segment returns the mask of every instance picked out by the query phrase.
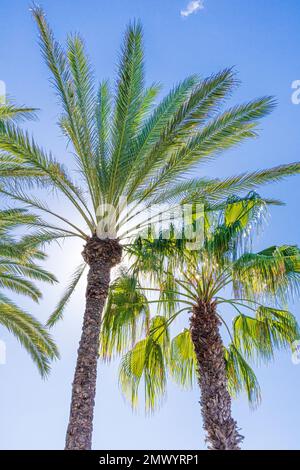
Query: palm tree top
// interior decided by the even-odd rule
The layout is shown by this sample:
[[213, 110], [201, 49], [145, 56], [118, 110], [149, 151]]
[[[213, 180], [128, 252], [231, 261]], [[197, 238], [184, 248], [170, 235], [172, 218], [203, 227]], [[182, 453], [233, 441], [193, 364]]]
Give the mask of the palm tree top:
[[[123, 391], [133, 406], [137, 405], [139, 387], [144, 384], [147, 409], [153, 410], [165, 395], [167, 378], [171, 376], [182, 388], [194, 385], [196, 370], [196, 359], [188, 325], [182, 332], [172, 338], [173, 332], [171, 325], [180, 316], [184, 317], [202, 302], [216, 305], [218, 316], [223, 325], [228, 344], [224, 350], [228, 379], [228, 387], [233, 396], [245, 390], [252, 406], [257, 406], [261, 398], [259, 384], [248, 362], [267, 361], [273, 358], [276, 349], [289, 348], [300, 336], [300, 330], [295, 317], [287, 310], [287, 303], [299, 294], [300, 278], [300, 249], [291, 245], [273, 246], [255, 253], [252, 248], [253, 235], [259, 227], [263, 226], [267, 213], [267, 205], [274, 202], [264, 200], [254, 192], [243, 198], [231, 198], [216, 212], [207, 210], [204, 243], [199, 251], [186, 250], [186, 240], [166, 239], [155, 236], [146, 240], [138, 240], [130, 248], [132, 262], [129, 270], [122, 271], [112, 286], [103, 323], [101, 341], [101, 355], [106, 361], [117, 355], [121, 355], [120, 382]], [[228, 319], [228, 310], [228, 306], [235, 315], [231, 323]], [[147, 288], [144, 279], [152, 279], [152, 285]]]
[[[5, 186], [1, 190], [3, 194], [40, 211], [44, 214], [54, 216], [59, 224], [48, 228], [46, 223], [40, 236], [42, 241], [74, 236], [86, 239], [94, 234], [103, 216], [99, 211], [99, 206], [109, 204], [120, 205], [114, 221], [108, 221], [113, 225], [118, 238], [127, 237], [126, 224], [131, 221], [130, 235], [135, 234], [137, 226], [141, 221], [139, 215], [146, 208], [154, 203], [167, 203], [174, 207], [189, 201], [221, 200], [233, 193], [240, 193], [298, 172], [300, 167], [298, 162], [252, 173], [246, 173], [223, 179], [208, 179], [203, 176], [201, 167], [206, 161], [217, 158], [222, 153], [246, 140], [257, 137], [257, 127], [261, 119], [274, 108], [274, 98], [267, 96], [221, 111], [221, 107], [237, 85], [235, 74], [232, 69], [227, 69], [203, 79], [195, 74], [178, 83], [157, 105], [157, 97], [160, 87], [156, 84], [146, 86], [142, 27], [140, 22], [131, 22], [127, 27], [122, 46], [115, 85], [111, 86], [109, 80], [104, 80], [98, 85], [83, 42], [78, 34], [69, 35], [65, 49], [57, 42], [41, 8], [34, 5], [32, 13], [39, 29], [41, 51], [51, 74], [51, 80], [61, 105], [59, 125], [69, 144], [78, 170], [75, 181], [68, 175], [67, 164], [63, 165], [42, 148], [12, 121], [1, 121], [0, 143], [1, 159], [0, 175], [3, 180], [9, 176], [17, 186], [13, 191]], [[44, 202], [29, 195], [26, 190], [26, 182], [50, 185], [70, 201], [79, 215], [79, 222], [49, 209]], [[125, 198], [130, 210], [124, 214], [121, 198]], [[2, 108], [3, 113], [17, 114], [13, 107]], [[22, 116], [29, 110], [22, 109], [17, 112]], [[191, 178], [191, 172], [200, 176]]]

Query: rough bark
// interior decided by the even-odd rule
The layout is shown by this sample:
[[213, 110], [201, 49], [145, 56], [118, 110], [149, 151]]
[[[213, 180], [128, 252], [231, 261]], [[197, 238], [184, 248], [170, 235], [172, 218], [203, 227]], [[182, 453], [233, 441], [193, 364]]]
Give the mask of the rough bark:
[[231, 411], [231, 398], [228, 392], [227, 385], [226, 367], [224, 357], [224, 348], [221, 336], [219, 331], [220, 321], [216, 312], [216, 304], [199, 301], [197, 306], [194, 307], [192, 315], [190, 319], [191, 335], [197, 359], [198, 371], [198, 380], [201, 392], [201, 398], [200, 402], [204, 428], [207, 434], [206, 440], [209, 445], [209, 450], [240, 450], [239, 445], [244, 438], [239, 434], [236, 421], [233, 419]]
[[93, 417], [96, 390], [97, 368], [99, 345], [99, 336], [103, 309], [107, 298], [110, 281], [110, 269], [121, 261], [122, 250], [118, 241], [109, 239], [101, 240], [94, 236], [87, 241], [82, 254], [84, 259], [89, 266], [89, 271], [87, 280], [86, 299], [86, 305], [83, 323], [81, 339], [79, 344], [77, 360], [74, 379], [72, 387], [72, 394], [69, 423], [66, 438], [65, 450], [90, 450], [92, 443]]

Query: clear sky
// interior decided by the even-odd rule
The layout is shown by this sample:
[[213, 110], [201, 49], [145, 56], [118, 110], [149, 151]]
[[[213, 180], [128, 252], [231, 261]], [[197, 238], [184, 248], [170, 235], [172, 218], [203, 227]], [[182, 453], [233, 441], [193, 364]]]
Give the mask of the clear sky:
[[[99, 79], [112, 76], [116, 68], [118, 47], [126, 24], [131, 18], [140, 18], [144, 23], [148, 81], [161, 81], [165, 90], [192, 72], [205, 76], [228, 66], [235, 66], [242, 84], [231, 100], [236, 103], [263, 95], [274, 94], [278, 101], [277, 109], [261, 124], [261, 137], [228, 153], [206, 168], [206, 174], [218, 176], [300, 160], [300, 107], [291, 103], [291, 83], [300, 78], [300, 66], [298, 46], [300, 42], [300, 0], [204, 0], [204, 9], [184, 17], [179, 13], [187, 7], [188, 0], [44, 0], [42, 4], [58, 38], [63, 41], [69, 31], [80, 31], [85, 39]], [[62, 359], [54, 364], [50, 378], [43, 382], [30, 359], [13, 338], [1, 329], [0, 338], [7, 343], [7, 364], [0, 367], [0, 449], [58, 449], [63, 447], [69, 408], [71, 386], [84, 306], [84, 286], [80, 286], [62, 321], [53, 331], [60, 348]], [[181, 449], [204, 448], [198, 389], [187, 393], [170, 384], [166, 402], [154, 416], [145, 418], [143, 411], [133, 414], [121, 395], [117, 383], [117, 364], [99, 367], [93, 445], [95, 449]], [[38, 141], [66, 164], [70, 158], [56, 124], [58, 111], [56, 99], [48, 81], [48, 72], [40, 56], [35, 26], [29, 12], [28, 0], [0, 0], [0, 79], [5, 81], [8, 93], [18, 102], [40, 108], [39, 121], [30, 125]], [[244, 396], [233, 402], [233, 412], [245, 436], [244, 449], [299, 449], [300, 390], [300, 366], [293, 365], [289, 351], [277, 354], [275, 363], [256, 368], [263, 394], [263, 403], [257, 411], [250, 411]], [[260, 194], [284, 200], [287, 207], [273, 209], [269, 224], [258, 243], [259, 247], [283, 243], [300, 243], [299, 222], [300, 177], [294, 177], [285, 182], [268, 186]], [[19, 302], [44, 322], [50, 314], [69, 275], [80, 259], [80, 246], [66, 243], [60, 248], [55, 246], [49, 250], [48, 268], [53, 270], [61, 282], [58, 288], [46, 288], [43, 301], [37, 306], [18, 297]], [[300, 319], [299, 302], [290, 307]]]

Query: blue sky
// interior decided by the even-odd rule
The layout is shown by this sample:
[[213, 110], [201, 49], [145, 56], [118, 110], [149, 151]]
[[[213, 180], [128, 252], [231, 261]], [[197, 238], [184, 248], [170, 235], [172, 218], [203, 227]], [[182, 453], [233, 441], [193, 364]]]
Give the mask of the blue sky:
[[[224, 155], [201, 171], [213, 176], [223, 176], [249, 170], [300, 160], [300, 107], [291, 103], [292, 82], [300, 78], [300, 66], [297, 46], [300, 41], [300, 4], [298, 0], [251, 0], [205, 0], [203, 9], [184, 17], [179, 13], [187, 9], [188, 0], [63, 0], [43, 0], [43, 5], [57, 37], [62, 41], [69, 31], [80, 31], [85, 40], [99, 79], [110, 77], [115, 73], [119, 45], [126, 23], [133, 18], [140, 18], [144, 23], [148, 82], [159, 81], [164, 85], [163, 92], [190, 73], [199, 73], [204, 76], [228, 66], [235, 66], [242, 84], [232, 98], [233, 104], [269, 93], [277, 98], [278, 106], [272, 114], [262, 122], [260, 138]], [[7, 365], [0, 365], [0, 449], [58, 449], [63, 447], [69, 408], [71, 386], [82, 319], [84, 290], [82, 285], [66, 311], [65, 320], [52, 331], [60, 347], [62, 359], [54, 365], [49, 380], [42, 381], [30, 359], [14, 339], [0, 329], [0, 338], [7, 343]], [[154, 416], [145, 418], [143, 411], [133, 414], [121, 395], [117, 383], [117, 364], [99, 367], [94, 433], [94, 449], [181, 449], [204, 448], [198, 389], [186, 393], [170, 384], [166, 402]], [[8, 93], [18, 102], [40, 108], [39, 121], [29, 125], [38, 141], [66, 164], [70, 158], [56, 124], [58, 112], [57, 101], [48, 81], [48, 72], [40, 56], [35, 26], [29, 12], [28, 0], [2, 0], [0, 4], [0, 79], [5, 81]], [[263, 403], [257, 411], [250, 411], [244, 396], [234, 402], [233, 411], [245, 437], [244, 449], [299, 449], [300, 406], [299, 401], [300, 367], [292, 364], [290, 352], [278, 353], [274, 363], [256, 368], [263, 394]], [[300, 177], [294, 177], [285, 182], [266, 187], [261, 193], [285, 201], [286, 207], [273, 209], [268, 227], [257, 243], [257, 247], [283, 243], [300, 243], [298, 211]], [[43, 300], [39, 306], [19, 298], [19, 302], [42, 321], [50, 314], [69, 275], [80, 259], [80, 246], [72, 242], [50, 249], [47, 267], [55, 272], [62, 284], [56, 289], [46, 288]], [[300, 320], [299, 301], [290, 308]]]

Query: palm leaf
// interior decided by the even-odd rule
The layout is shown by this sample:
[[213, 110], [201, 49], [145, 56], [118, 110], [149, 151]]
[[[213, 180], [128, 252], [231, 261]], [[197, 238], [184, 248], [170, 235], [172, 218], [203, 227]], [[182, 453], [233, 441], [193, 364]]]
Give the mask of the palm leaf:
[[59, 357], [59, 354], [56, 346], [51, 337], [43, 326], [27, 313], [21, 310], [11, 302], [3, 302], [3, 298], [0, 302], [0, 323], [17, 337], [21, 344], [28, 352], [37, 366], [42, 376], [46, 376], [49, 372], [50, 366], [50, 361]]
[[62, 319], [63, 315], [65, 309], [83, 274], [86, 267], [86, 264], [81, 264], [75, 271], [72, 277], [71, 281], [68, 286], [59, 302], [54, 311], [49, 318], [47, 322], [47, 327], [53, 327], [58, 320]]
[[261, 394], [259, 384], [253, 371], [242, 356], [237, 348], [233, 344], [229, 344], [229, 349], [225, 348], [225, 358], [228, 383], [228, 388], [231, 395], [235, 397], [239, 395], [242, 391], [246, 391], [249, 403], [254, 409], [261, 403]]

